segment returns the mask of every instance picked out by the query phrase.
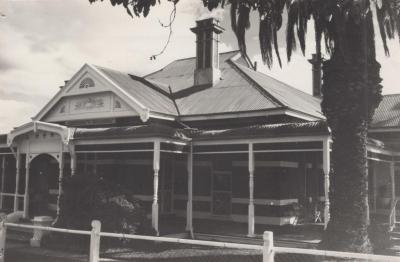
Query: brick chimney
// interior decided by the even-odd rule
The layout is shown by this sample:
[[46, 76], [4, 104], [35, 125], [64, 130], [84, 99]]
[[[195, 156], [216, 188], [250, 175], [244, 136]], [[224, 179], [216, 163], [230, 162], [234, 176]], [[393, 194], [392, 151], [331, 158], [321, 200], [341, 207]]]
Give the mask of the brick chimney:
[[321, 55], [316, 54], [312, 54], [312, 59], [307, 60], [312, 64], [312, 76], [313, 80], [312, 87], [312, 95], [316, 97], [321, 97], [322, 95], [321, 91], [322, 81], [322, 73], [321, 68], [322, 60]]
[[213, 18], [208, 18], [206, 19], [196, 21], [196, 27], [192, 28], [191, 27], [191, 31], [196, 34], [196, 67], [194, 73], [194, 86], [203, 85], [213, 85], [219, 81], [221, 74], [219, 68], [219, 52], [218, 50], [219, 34], [225, 30], [219, 26], [219, 21]]

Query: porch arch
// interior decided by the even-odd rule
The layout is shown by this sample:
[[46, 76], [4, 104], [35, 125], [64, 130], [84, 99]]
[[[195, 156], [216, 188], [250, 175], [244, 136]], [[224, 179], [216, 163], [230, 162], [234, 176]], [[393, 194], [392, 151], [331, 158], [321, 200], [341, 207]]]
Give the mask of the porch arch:
[[[70, 151], [69, 145], [75, 129], [68, 128], [68, 127], [56, 124], [38, 121], [34, 121], [14, 129], [7, 135], [7, 143], [9, 147], [13, 149], [16, 159], [16, 173], [15, 177], [16, 181], [16, 185], [14, 197], [14, 211], [19, 211], [18, 198], [23, 197], [24, 201], [23, 205], [24, 217], [27, 218], [29, 211], [29, 186], [30, 174], [29, 174], [31, 162], [41, 155], [46, 153], [57, 160], [59, 169], [59, 193], [61, 193], [61, 179], [63, 176], [63, 151]], [[19, 192], [20, 176], [21, 166], [24, 166], [21, 162], [21, 154], [25, 154], [25, 168], [26, 172], [25, 177], [25, 191], [22, 196]], [[59, 211], [57, 205], [57, 214]]]
[[25, 192], [24, 213], [26, 217], [40, 215], [52, 215], [57, 212], [59, 191], [60, 188], [59, 177], [61, 167], [59, 163], [62, 163], [62, 156], [51, 153], [44, 153], [40, 154], [29, 155], [29, 165], [27, 165], [27, 177], [25, 188]]

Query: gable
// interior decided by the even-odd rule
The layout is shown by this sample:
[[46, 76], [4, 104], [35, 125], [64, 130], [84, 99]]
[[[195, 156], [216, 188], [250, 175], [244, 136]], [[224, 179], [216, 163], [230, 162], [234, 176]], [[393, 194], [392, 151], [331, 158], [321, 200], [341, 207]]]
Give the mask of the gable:
[[39, 113], [32, 119], [36, 121], [57, 122], [79, 120], [102, 119], [123, 117], [132, 116], [140, 116], [143, 122], [147, 121], [149, 114], [149, 110], [130, 94], [126, 92], [114, 82], [101, 72], [94, 67], [86, 64], [71, 78]]

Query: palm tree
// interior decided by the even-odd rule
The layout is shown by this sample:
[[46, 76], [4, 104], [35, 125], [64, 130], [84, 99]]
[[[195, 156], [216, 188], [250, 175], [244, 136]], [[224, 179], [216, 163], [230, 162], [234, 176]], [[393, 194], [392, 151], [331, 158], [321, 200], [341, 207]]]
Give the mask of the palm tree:
[[[369, 219], [367, 157], [366, 143], [368, 127], [374, 112], [382, 98], [381, 91], [380, 65], [376, 60], [372, 5], [374, 5], [378, 24], [386, 53], [388, 54], [386, 38], [394, 38], [395, 33], [400, 34], [400, 0], [203, 0], [204, 5], [210, 10], [230, 4], [232, 29], [237, 37], [241, 52], [246, 53], [245, 31], [250, 25], [249, 20], [254, 11], [258, 12], [260, 21], [259, 34], [261, 54], [264, 62], [270, 67], [273, 62], [273, 48], [279, 64], [281, 63], [276, 33], [282, 28], [283, 12], [287, 12], [288, 18], [286, 29], [287, 56], [289, 60], [296, 47], [296, 36], [303, 54], [305, 50], [305, 37], [307, 30], [307, 22], [313, 18], [316, 38], [317, 56], [321, 57], [321, 42], [322, 36], [330, 58], [323, 62], [322, 110], [325, 115], [332, 134], [331, 172], [330, 177], [330, 197], [331, 201], [330, 212], [331, 219], [323, 238], [322, 246], [331, 249], [370, 252], [371, 246], [368, 234]], [[160, 1], [152, 0], [110, 0], [113, 5], [123, 5], [130, 16], [147, 15], [152, 7]], [[176, 4], [180, 0], [167, 0]], [[94, 2], [99, 0], [88, 0]]]

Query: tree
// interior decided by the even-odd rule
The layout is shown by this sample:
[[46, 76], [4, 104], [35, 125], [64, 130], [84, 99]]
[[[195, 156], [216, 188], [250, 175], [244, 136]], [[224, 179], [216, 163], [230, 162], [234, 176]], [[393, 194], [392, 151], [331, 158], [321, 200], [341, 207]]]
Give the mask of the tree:
[[[374, 29], [374, 22], [371, 5], [374, 5], [377, 13], [376, 20], [378, 24], [386, 53], [389, 53], [386, 42], [387, 38], [394, 38], [396, 32], [400, 37], [400, 0], [203, 0], [204, 5], [210, 10], [230, 4], [232, 29], [237, 37], [239, 47], [242, 52], [246, 53], [245, 31], [250, 25], [249, 20], [254, 11], [258, 13], [260, 21], [259, 34], [261, 54], [264, 62], [270, 67], [273, 62], [273, 48], [279, 64], [281, 63], [277, 40], [277, 32], [282, 28], [283, 12], [287, 12], [288, 18], [286, 29], [287, 56], [289, 61], [297, 40], [304, 55], [305, 48], [305, 37], [307, 30], [307, 21], [314, 19], [314, 29], [316, 33], [316, 43], [318, 56], [320, 57], [322, 36], [330, 58], [323, 62], [322, 110], [331, 129], [333, 143], [331, 156], [330, 193], [331, 204], [330, 209], [331, 219], [323, 239], [322, 246], [332, 249], [371, 252], [371, 247], [368, 232], [369, 221], [367, 155], [366, 143], [368, 127], [374, 112], [382, 98], [381, 91], [380, 64], [376, 61]], [[152, 7], [161, 1], [151, 0], [110, 0], [113, 5], [122, 5], [131, 16], [147, 15]], [[179, 0], [167, 0], [176, 4]], [[99, 0], [88, 0], [93, 3]]]

